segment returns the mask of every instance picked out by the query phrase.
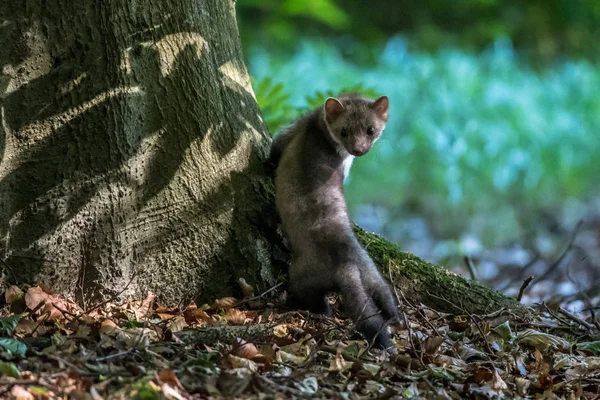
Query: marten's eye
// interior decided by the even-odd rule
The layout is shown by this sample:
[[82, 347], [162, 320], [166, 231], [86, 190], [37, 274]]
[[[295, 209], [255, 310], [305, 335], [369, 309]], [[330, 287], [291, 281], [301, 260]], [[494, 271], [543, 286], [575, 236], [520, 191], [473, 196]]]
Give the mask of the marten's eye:
[[341, 132], [341, 136], [345, 138], [346, 137], [348, 136], [347, 130], [346, 128], [342, 128]]
[[371, 136], [372, 135], [376, 132], [375, 131], [373, 127], [368, 127], [367, 131], [367, 135]]

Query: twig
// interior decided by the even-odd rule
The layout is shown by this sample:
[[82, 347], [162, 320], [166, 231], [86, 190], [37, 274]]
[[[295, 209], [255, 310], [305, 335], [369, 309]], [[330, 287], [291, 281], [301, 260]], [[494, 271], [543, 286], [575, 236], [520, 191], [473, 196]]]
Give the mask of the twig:
[[568, 253], [569, 253], [573, 246], [574, 241], [583, 222], [582, 220], [579, 220], [576, 226], [572, 232], [569, 240], [567, 246], [561, 254], [544, 273], [543, 275], [536, 279], [535, 278], [534, 284], [535, 284], [541, 281], [551, 274], [562, 262]]
[[558, 311], [558, 312], [566, 317], [571, 320], [579, 324], [584, 326], [589, 329], [593, 329], [594, 327], [595, 326], [582, 319], [569, 312], [563, 308], [559, 306]]
[[536, 251], [534, 255], [525, 265], [521, 267], [517, 276], [511, 280], [501, 288], [497, 289], [501, 292], [505, 291], [514, 285], [514, 283], [521, 279], [525, 272], [541, 258], [540, 254]]
[[478, 281], [478, 279], [475, 268], [471, 259], [469, 256], [465, 256], [464, 259], [466, 265], [468, 269], [472, 280], [477, 281]]
[[100, 303], [88, 310], [84, 310], [84, 313], [88, 314], [95, 310], [100, 308], [109, 303], [112, 301], [116, 300], [120, 295], [126, 291], [134, 279], [137, 275], [138, 271], [134, 271], [129, 281], [122, 290], [105, 301], [104, 301]]
[[[73, 319], [78, 319], [79, 318], [78, 315], [75, 314], [63, 309], [55, 304], [56, 303], [52, 303], [52, 306], [62, 313], [65, 318], [70, 322], [74, 320]], [[70, 319], [67, 317], [70, 316], [74, 318], [72, 319]]]
[[133, 348], [128, 349], [128, 350], [112, 354], [102, 357], [98, 357], [94, 360], [98, 362], [106, 361], [110, 359], [119, 357], [130, 353]]
[[71, 368], [72, 368], [76, 371], [85, 373], [86, 371], [81, 369], [75, 365], [64, 359], [52, 354], [46, 354], [46, 357], [53, 359], [66, 365]]
[[[338, 354], [337, 350], [333, 346], [323, 345], [319, 347], [318, 346], [317, 350], [326, 352], [331, 354], [336, 355]], [[347, 361], [355, 362], [360, 360], [359, 359], [347, 354], [342, 351], [341, 354], [343, 358]]]
[[571, 328], [570, 324], [566, 321], [561, 318], [552, 311], [545, 302], [542, 302], [541, 305], [548, 313], [558, 321], [570, 328]]
[[283, 282], [281, 282], [267, 290], [261, 294], [247, 299], [242, 300], [235, 306], [239, 306], [246, 303], [259, 299], [263, 297], [269, 293], [275, 290], [283, 285]]
[[517, 301], [521, 302], [521, 300], [526, 289], [532, 281], [534, 278], [533, 274], [523, 281], [523, 282], [521, 286], [517, 297]]
[[28, 317], [30, 317], [35, 314], [38, 310], [46, 304], [46, 299], [42, 299], [29, 313]]
[[585, 303], [588, 308], [590, 312], [592, 323], [599, 331], [600, 329], [600, 322], [598, 322], [593, 305], [589, 297], [586, 293], [586, 292], [582, 290], [578, 282], [571, 276], [570, 272], [570, 268], [568, 268], [567, 271], [567, 276], [570, 281], [576, 286], [584, 299]]

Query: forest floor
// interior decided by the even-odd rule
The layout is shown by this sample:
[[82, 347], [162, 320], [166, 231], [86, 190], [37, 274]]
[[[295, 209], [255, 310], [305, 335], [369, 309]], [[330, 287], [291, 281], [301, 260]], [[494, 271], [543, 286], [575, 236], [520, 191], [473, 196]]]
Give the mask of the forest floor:
[[[160, 305], [152, 293], [144, 300], [121, 303], [107, 302], [82, 309], [73, 302], [55, 295], [47, 288], [8, 288], [4, 295], [6, 303], [0, 326], [0, 398], [29, 399], [199, 399], [227, 397], [244, 398], [292, 398], [373, 399], [402, 398], [452, 399], [473, 398], [600, 399], [600, 326], [594, 315], [586, 320], [559, 307], [538, 306], [539, 316], [532, 320], [524, 320], [504, 309], [489, 315], [455, 315], [441, 314], [421, 304], [409, 304], [399, 295], [404, 319], [393, 328], [396, 354], [391, 355], [372, 348], [353, 332], [353, 325], [337, 313], [331, 317], [285, 309], [282, 284], [258, 296], [243, 280], [240, 284], [245, 299], [221, 298], [210, 305], [169, 308]], [[334, 308], [338, 308], [338, 299], [332, 298]]]

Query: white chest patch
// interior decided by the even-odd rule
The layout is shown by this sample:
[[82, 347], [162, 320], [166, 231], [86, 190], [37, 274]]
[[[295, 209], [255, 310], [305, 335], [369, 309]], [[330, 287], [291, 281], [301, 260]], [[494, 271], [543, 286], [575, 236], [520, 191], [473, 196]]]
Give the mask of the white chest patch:
[[344, 177], [344, 181], [348, 178], [350, 170], [351, 167], [355, 157], [351, 155], [349, 155], [344, 159], [343, 163]]

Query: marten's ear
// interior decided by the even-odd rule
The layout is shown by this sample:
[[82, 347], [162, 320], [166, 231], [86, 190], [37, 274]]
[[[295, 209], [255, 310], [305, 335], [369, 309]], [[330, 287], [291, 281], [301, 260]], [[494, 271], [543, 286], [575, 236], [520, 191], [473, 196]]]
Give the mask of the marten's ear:
[[375, 112], [378, 116], [378, 117], [387, 122], [388, 118], [389, 100], [390, 99], [386, 96], [381, 96], [381, 97], [371, 104], [371, 107]]
[[334, 122], [344, 111], [344, 107], [338, 99], [330, 97], [326, 100], [325, 104], [325, 108], [326, 118], [328, 122]]

